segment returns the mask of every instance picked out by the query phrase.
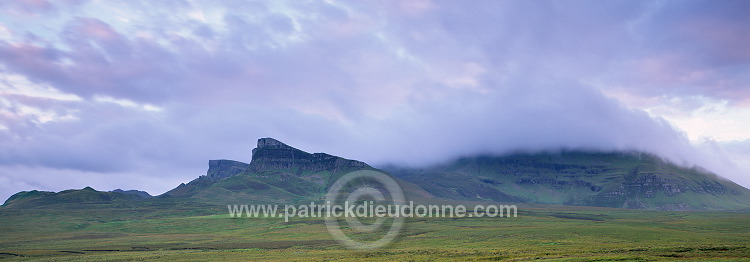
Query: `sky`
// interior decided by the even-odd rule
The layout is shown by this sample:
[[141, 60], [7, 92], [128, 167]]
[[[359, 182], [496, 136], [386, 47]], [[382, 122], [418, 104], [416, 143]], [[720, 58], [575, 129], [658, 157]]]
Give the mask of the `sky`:
[[152, 1], [108, 0], [13, 0], [0, 2], [0, 200], [25, 189], [54, 191], [91, 186], [98, 190], [139, 189], [157, 195], [206, 173], [208, 159], [230, 159], [249, 162], [258, 137], [273, 137], [308, 152], [324, 152], [377, 165], [389, 163], [416, 166], [434, 164], [460, 156], [563, 150], [636, 151], [652, 153], [683, 166], [699, 166], [750, 188], [750, 66], [750, 2], [742, 0], [704, 1], [387, 1], [304, 1], [174, 0]]

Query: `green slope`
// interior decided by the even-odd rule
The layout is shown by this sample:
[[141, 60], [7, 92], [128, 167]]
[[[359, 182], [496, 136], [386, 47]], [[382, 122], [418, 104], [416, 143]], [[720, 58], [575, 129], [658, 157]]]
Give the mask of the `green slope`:
[[98, 191], [90, 187], [78, 190], [65, 190], [57, 193], [53, 192], [32, 190], [33, 191], [22, 191], [11, 196], [3, 205], [5, 207], [16, 208], [36, 208], [45, 207], [53, 205], [65, 205], [72, 208], [77, 207], [83, 207], [89, 204], [107, 204], [129, 202], [138, 202], [150, 198], [150, 196], [145, 196], [136, 193], [124, 191], [112, 191], [108, 192]]
[[559, 153], [517, 154], [500, 157], [486, 156], [462, 158], [443, 165], [417, 169], [390, 167], [384, 169], [401, 178], [418, 185], [434, 195], [450, 199], [540, 203], [544, 204], [597, 206], [657, 210], [737, 210], [750, 208], [750, 190], [698, 168], [684, 168], [664, 161], [652, 155], [636, 153], [561, 152]]

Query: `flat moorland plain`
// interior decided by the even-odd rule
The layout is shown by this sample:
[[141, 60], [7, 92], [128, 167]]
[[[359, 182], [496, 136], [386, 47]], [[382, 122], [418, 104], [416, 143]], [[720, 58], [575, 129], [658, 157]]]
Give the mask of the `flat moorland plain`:
[[91, 206], [74, 208], [64, 206], [39, 209], [18, 209], [0, 208], [0, 260], [65, 261], [130, 261], [134, 260], [195, 261], [333, 261], [360, 260], [389, 261], [541, 260], [562, 261], [750, 261], [750, 214], [725, 212], [672, 212], [560, 206], [519, 206], [518, 217], [472, 218], [409, 218], [396, 241], [387, 247], [369, 251], [349, 251], [331, 238], [322, 218], [296, 218], [286, 222], [278, 218], [230, 218], [225, 206], [178, 202], [147, 206]]

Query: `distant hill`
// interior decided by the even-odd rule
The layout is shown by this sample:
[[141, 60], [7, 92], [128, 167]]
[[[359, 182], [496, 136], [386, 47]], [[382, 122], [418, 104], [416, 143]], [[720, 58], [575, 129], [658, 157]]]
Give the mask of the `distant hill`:
[[[698, 168], [684, 168], [665, 161], [656, 156], [644, 153], [563, 151], [558, 153], [516, 154], [503, 156], [479, 156], [462, 158], [439, 165], [422, 168], [411, 168], [392, 166], [381, 168], [385, 172], [390, 173], [401, 186], [408, 199], [418, 201], [484, 201], [609, 207], [654, 210], [750, 210], [750, 190]], [[145, 192], [133, 190], [96, 191], [88, 187], [81, 190], [68, 190], [59, 192], [29, 191], [20, 192], [10, 197], [3, 206], [11, 207], [36, 207], [60, 203], [137, 203], [207, 203], [236, 204], [259, 203], [273, 203], [288, 204], [323, 199], [330, 186], [344, 174], [362, 169], [378, 170], [363, 162], [320, 153], [308, 153], [271, 138], [260, 138], [249, 163], [230, 160], [210, 160], [206, 174], [154, 198]]]
[[675, 165], [650, 154], [617, 152], [611, 153], [571, 151], [556, 153], [518, 154], [498, 157], [490, 156], [466, 157], [444, 164], [421, 169], [391, 167], [383, 168], [396, 176], [420, 186], [434, 195], [444, 198], [466, 200], [482, 200], [508, 202], [523, 202], [545, 204], [592, 206], [657, 210], [737, 210], [750, 207], [750, 190], [698, 168], [686, 168]]
[[40, 191], [35, 190], [29, 191], [24, 191], [14, 194], [7, 200], [3, 206], [7, 206], [17, 208], [31, 208], [59, 204], [73, 204], [92, 203], [101, 204], [123, 202], [138, 201], [151, 198], [151, 195], [142, 191], [132, 190], [126, 191], [120, 190], [116, 190], [108, 192], [98, 191], [90, 187], [86, 187], [79, 190], [72, 189], [58, 192]]
[[116, 189], [109, 192], [118, 193], [122, 193], [134, 195], [139, 197], [143, 199], [147, 199], [152, 197], [154, 197], [147, 192], [138, 190], [128, 190]]

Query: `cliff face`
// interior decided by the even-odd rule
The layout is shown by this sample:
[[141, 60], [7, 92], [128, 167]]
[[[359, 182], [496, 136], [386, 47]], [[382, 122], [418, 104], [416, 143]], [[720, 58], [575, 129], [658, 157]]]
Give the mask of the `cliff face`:
[[[207, 182], [211, 183], [231, 177], [242, 173], [251, 172], [259, 172], [279, 170], [295, 170], [316, 172], [325, 171], [337, 172], [344, 169], [351, 168], [359, 168], [370, 167], [361, 161], [350, 160], [335, 156], [323, 153], [316, 153], [312, 154], [292, 147], [272, 138], [262, 138], [258, 140], [257, 147], [252, 150], [252, 159], [250, 164], [232, 160], [209, 160], [209, 167], [206, 175], [199, 178], [206, 181], [200, 181], [204, 184]], [[194, 181], [187, 184], [196, 184], [198, 181]]]
[[253, 154], [250, 168], [254, 171], [285, 170], [298, 168], [303, 171], [319, 172], [325, 170], [336, 172], [347, 168], [358, 167], [370, 167], [363, 162], [341, 158], [323, 153], [317, 153], [311, 154], [292, 147], [272, 138], [260, 138], [258, 142], [257, 148], [253, 149]]
[[216, 181], [227, 178], [234, 175], [238, 174], [246, 170], [250, 165], [242, 162], [230, 160], [209, 160], [209, 168], [206, 177], [212, 181]]
[[287, 145], [272, 138], [260, 138], [256, 148], [252, 150], [252, 159], [249, 164], [231, 160], [210, 160], [207, 174], [171, 190], [165, 193], [164, 197], [189, 197], [220, 200], [224, 198], [265, 200], [272, 199], [288, 199], [319, 194], [331, 180], [331, 176], [337, 175], [342, 172], [371, 167], [362, 162], [343, 158], [322, 153], [311, 154]]

